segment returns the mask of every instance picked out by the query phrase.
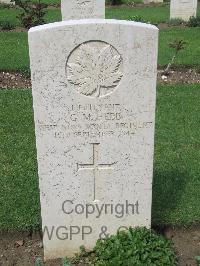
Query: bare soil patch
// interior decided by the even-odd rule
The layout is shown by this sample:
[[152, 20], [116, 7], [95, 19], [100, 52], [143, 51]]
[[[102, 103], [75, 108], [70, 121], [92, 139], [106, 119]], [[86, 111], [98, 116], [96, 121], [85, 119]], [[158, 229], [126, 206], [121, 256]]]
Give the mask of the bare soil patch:
[[1, 29], [0, 32], [26, 32], [29, 30], [23, 27], [16, 27], [13, 29], [9, 30], [5, 30]]
[[8, 89], [31, 88], [31, 82], [30, 78], [26, 77], [23, 75], [19, 73], [15, 72], [0, 72], [0, 89]]
[[[164, 23], [154, 24], [160, 29], [175, 28], [188, 28], [188, 26], [184, 23], [177, 25], [171, 25], [166, 22], [165, 23], [163, 22]], [[27, 29], [23, 27], [18, 26], [10, 30], [5, 30], [1, 28], [0, 27], [0, 32], [28, 32], [28, 29]], [[53, 9], [55, 9], [54, 7]]]
[[[8, 233], [0, 233], [0, 266], [34, 266], [36, 258], [39, 257], [43, 258], [43, 249], [41, 237], [39, 233], [30, 234], [26, 232], [22, 233]], [[169, 239], [173, 241], [177, 255], [179, 259], [179, 266], [196, 266], [195, 256], [200, 255], [200, 226], [194, 226], [189, 228], [178, 228], [174, 229], [170, 228], [166, 228], [160, 231]], [[58, 259], [59, 260], [49, 261], [44, 264], [47, 266], [57, 266], [62, 265], [62, 260]]]
[[[155, 24], [159, 29], [174, 28], [187, 28], [188, 26], [184, 23], [183, 23], [179, 25], [171, 25], [166, 22], [164, 23]], [[28, 29], [27, 29], [23, 27], [18, 26], [10, 30], [5, 30], [0, 27], [0, 32], [28, 32]], [[51, 8], [54, 9], [56, 8]]]
[[197, 69], [188, 68], [190, 69], [182, 68], [179, 69], [174, 69], [170, 71], [169, 75], [167, 75], [163, 74], [163, 70], [158, 70], [158, 83], [163, 84], [189, 84], [200, 83], [200, 71], [195, 70]]
[[[163, 74], [163, 70], [158, 70], [158, 84], [190, 84], [199, 83], [200, 85], [200, 71], [198, 72], [197, 70], [193, 69], [176, 69], [171, 71], [169, 75], [167, 75], [167, 76]], [[0, 72], [0, 89], [24, 89], [26, 88], [31, 89], [31, 82], [30, 77], [26, 77], [20, 73], [16, 72]]]
[[165, 23], [161, 23], [157, 24], [157, 26], [159, 29], [174, 28], [182, 28], [180, 29], [184, 28], [188, 28], [189, 27], [185, 24], [187, 23], [183, 23], [178, 25], [174, 25], [168, 24], [166, 21]]
[[179, 265], [182, 266], [196, 266], [197, 264], [195, 258], [195, 257], [200, 255], [200, 226], [194, 226], [190, 228], [181, 228], [173, 229], [169, 228], [165, 229], [164, 234], [167, 238], [172, 240], [174, 244], [176, 252], [178, 256], [179, 260]]

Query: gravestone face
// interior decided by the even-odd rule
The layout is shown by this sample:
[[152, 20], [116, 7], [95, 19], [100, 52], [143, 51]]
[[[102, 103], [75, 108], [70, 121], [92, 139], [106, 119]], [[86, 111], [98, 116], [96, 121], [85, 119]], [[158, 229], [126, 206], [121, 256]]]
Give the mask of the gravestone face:
[[45, 258], [49, 259], [74, 255], [82, 244], [87, 248], [92, 248], [98, 238], [102, 238], [109, 234], [115, 234], [120, 227], [139, 226], [151, 227], [151, 205], [153, 162], [156, 85], [157, 53], [158, 31], [156, 27], [146, 24], [122, 21], [108, 20], [79, 20], [56, 23], [37, 27], [29, 30], [29, 41], [32, 77], [32, 87], [40, 188], [41, 207]]
[[61, 6], [62, 20], [79, 19], [88, 19], [97, 18], [101, 19], [105, 18], [105, 0], [62, 0], [61, 2]]
[[196, 16], [197, 6], [197, 0], [171, 0], [170, 7], [170, 19], [177, 18], [179, 18], [183, 20], [188, 21], [191, 16]]

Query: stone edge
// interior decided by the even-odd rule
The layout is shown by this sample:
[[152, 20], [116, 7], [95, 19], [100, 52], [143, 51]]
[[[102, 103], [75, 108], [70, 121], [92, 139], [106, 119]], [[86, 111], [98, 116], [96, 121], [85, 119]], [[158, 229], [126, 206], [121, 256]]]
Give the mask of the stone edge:
[[30, 28], [28, 32], [29, 33], [30, 33], [47, 30], [64, 27], [64, 26], [83, 25], [99, 24], [103, 24], [116, 25], [114, 24], [129, 26], [134, 26], [140, 28], [153, 30], [158, 31], [160, 30], [155, 26], [151, 24], [149, 24], [138, 22], [122, 20], [106, 19], [82, 19], [80, 20], [74, 20], [64, 21], [52, 23], [47, 24], [34, 27]]

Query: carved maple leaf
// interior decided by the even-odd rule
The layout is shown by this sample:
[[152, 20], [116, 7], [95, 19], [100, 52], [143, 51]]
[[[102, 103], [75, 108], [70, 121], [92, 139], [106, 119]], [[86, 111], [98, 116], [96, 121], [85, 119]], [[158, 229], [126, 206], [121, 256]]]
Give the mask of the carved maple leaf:
[[120, 55], [115, 55], [111, 46], [107, 44], [101, 49], [97, 47], [90, 44], [82, 44], [79, 48], [77, 55], [73, 63], [67, 63], [68, 75], [68, 80], [70, 83], [75, 85], [79, 93], [89, 96], [94, 96], [99, 97], [101, 93], [101, 88], [105, 88], [108, 90], [111, 88], [116, 87], [122, 77], [122, 74], [119, 69], [122, 62], [122, 59]]

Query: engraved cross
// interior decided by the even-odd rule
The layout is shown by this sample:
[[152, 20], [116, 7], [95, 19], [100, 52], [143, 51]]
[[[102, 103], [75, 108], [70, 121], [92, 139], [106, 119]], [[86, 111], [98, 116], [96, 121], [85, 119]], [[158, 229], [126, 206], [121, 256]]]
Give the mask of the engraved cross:
[[100, 164], [98, 163], [99, 159], [99, 144], [101, 143], [92, 143], [93, 147], [93, 162], [90, 164], [81, 164], [77, 163], [77, 171], [90, 170], [94, 171], [93, 172], [94, 178], [94, 201], [97, 201], [96, 196], [97, 184], [96, 184], [99, 179], [99, 171], [102, 170], [111, 170], [115, 169], [113, 167], [114, 164], [115, 166], [116, 162], [109, 164]]

